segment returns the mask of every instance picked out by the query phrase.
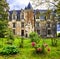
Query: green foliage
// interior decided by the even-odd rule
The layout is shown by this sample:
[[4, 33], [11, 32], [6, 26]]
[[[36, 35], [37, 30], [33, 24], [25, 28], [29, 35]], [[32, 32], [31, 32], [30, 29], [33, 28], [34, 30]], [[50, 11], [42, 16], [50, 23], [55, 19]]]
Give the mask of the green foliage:
[[[26, 38], [24, 39], [24, 47], [23, 48], [16, 48], [19, 49], [19, 53], [15, 55], [13, 54], [13, 55], [7, 56], [7, 55], [2, 55], [0, 54], [0, 59], [59, 59], [60, 58], [60, 40], [58, 40], [58, 46], [56, 47], [51, 46], [51, 38], [47, 38], [45, 39], [45, 38], [41, 38], [44, 39], [44, 43], [47, 43], [48, 45], [47, 48], [45, 49], [45, 51], [48, 49], [48, 47], [50, 47], [50, 52], [47, 52], [47, 53], [43, 54], [42, 53], [37, 54], [35, 51], [37, 51], [35, 49], [31, 47], [31, 42], [30, 39], [27, 39]], [[5, 40], [6, 38], [3, 38], [3, 41], [2, 41], [2, 39], [0, 38], [0, 46], [1, 44], [4, 44], [3, 46], [3, 48], [4, 46], [8, 46], [5, 43], [6, 40]], [[18, 39], [16, 38], [14, 39], [15, 40], [15, 44], [13, 44], [14, 46], [18, 46], [19, 44], [18, 44], [21, 39]], [[40, 42], [38, 43], [38, 47], [37, 48], [42, 48], [42, 43], [43, 43], [43, 40], [40, 40]], [[0, 48], [0, 52], [2, 47]], [[3, 42], [1, 43], [1, 41]], [[59, 38], [56, 38], [59, 39]], [[16, 40], [15, 39], [16, 39]], [[13, 43], [14, 43], [14, 42]], [[40, 45], [40, 46], [39, 45]]]
[[58, 40], [54, 38], [51, 39], [52, 46], [57, 46], [58, 42]]
[[5, 46], [7, 47], [3, 47], [2, 51], [0, 53], [4, 55], [15, 54], [19, 53], [18, 52], [18, 50], [16, 46]]
[[57, 7], [57, 12], [56, 12], [59, 18], [58, 19], [60, 22], [60, 2], [59, 0]]
[[10, 45], [14, 44], [13, 43], [13, 40], [9, 39], [7, 39], [6, 43]]
[[20, 47], [24, 48], [23, 47], [24, 39], [23, 37], [21, 38]]
[[6, 32], [7, 32], [7, 25], [6, 21], [1, 21], [0, 19], [0, 37], [4, 38], [2, 37], [4, 37]]
[[60, 37], [60, 33], [59, 32], [57, 36]]
[[38, 34], [35, 32], [31, 32], [29, 36], [31, 40], [31, 42], [36, 42], [37, 44], [40, 40]]
[[8, 29], [7, 33], [8, 31], [7, 35], [8, 39], [10, 39], [14, 40], [14, 36], [12, 30], [13, 29]]
[[18, 47], [20, 47], [20, 40], [22, 39], [18, 38], [20, 39], [14, 39], [13, 44], [14, 45]]
[[8, 44], [12, 44], [14, 40], [14, 36], [12, 31], [13, 30], [8, 28], [7, 32], [5, 33], [5, 37], [7, 40], [6, 44], [7, 43]]
[[37, 9], [36, 15], [36, 19], [39, 19], [40, 15], [39, 9], [38, 11]]
[[46, 43], [42, 43], [42, 45], [39, 45], [39, 43], [36, 44], [35, 42], [32, 42], [32, 47], [35, 48], [36, 53], [40, 53], [38, 54], [43, 53], [43, 54], [46, 53], [48, 51], [50, 51], [50, 48], [47, 49], [48, 45]]
[[8, 26], [8, 15], [7, 11], [8, 5], [5, 0], [1, 0], [0, 3], [0, 36], [1, 38], [5, 37], [5, 33], [7, 32]]

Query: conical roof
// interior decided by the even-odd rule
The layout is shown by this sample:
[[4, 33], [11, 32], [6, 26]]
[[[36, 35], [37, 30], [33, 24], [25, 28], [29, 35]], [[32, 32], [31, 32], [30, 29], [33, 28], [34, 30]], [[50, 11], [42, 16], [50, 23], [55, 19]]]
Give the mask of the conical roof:
[[27, 9], [32, 9], [32, 6], [30, 2], [29, 3], [27, 7]]

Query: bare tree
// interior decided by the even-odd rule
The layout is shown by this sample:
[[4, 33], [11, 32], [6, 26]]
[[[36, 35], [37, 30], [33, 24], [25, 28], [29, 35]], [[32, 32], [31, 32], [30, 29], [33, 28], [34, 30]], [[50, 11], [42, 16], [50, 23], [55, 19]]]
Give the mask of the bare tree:
[[57, 4], [59, 1], [60, 0], [51, 0], [53, 1], [49, 0], [31, 0], [31, 1], [34, 6], [34, 8], [46, 3], [47, 7], [49, 8], [53, 6], [54, 7], [58, 7]]

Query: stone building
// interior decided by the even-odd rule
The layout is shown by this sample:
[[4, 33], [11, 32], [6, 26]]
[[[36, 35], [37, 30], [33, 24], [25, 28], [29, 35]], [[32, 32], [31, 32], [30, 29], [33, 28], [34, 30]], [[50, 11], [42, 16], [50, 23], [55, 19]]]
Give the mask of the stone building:
[[[30, 32], [34, 32], [34, 31], [38, 33], [38, 35], [41, 35], [42, 37], [56, 37], [56, 21], [50, 19], [53, 18], [53, 14], [51, 14], [50, 12], [49, 17], [44, 14], [45, 13], [47, 12], [47, 10], [33, 10], [32, 6], [31, 5], [30, 2], [27, 7], [25, 7], [25, 9], [23, 10], [22, 8], [21, 10], [12, 10], [12, 11], [9, 11], [8, 15], [9, 14], [8, 18], [9, 18], [9, 22], [8, 23], [9, 24], [9, 28], [12, 28], [14, 35], [25, 36], [25, 37], [28, 37], [30, 33]], [[44, 15], [42, 15], [43, 13]], [[51, 14], [51, 15], [50, 14]]]

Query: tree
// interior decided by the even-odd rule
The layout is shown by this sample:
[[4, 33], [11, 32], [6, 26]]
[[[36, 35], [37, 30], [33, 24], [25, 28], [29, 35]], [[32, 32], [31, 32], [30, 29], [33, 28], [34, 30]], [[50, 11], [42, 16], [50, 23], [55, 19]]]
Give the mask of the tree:
[[53, 6], [55, 8], [56, 6], [57, 10], [56, 13], [60, 18], [60, 0], [52, 0], [52, 2], [49, 0], [31, 0], [33, 5], [36, 7], [37, 7], [45, 3], [47, 3], [47, 5], [48, 9]]
[[56, 3], [60, 1], [60, 0], [51, 0], [53, 1], [49, 0], [31, 0], [32, 4], [36, 6], [36, 7], [41, 5], [45, 3], [49, 3], [46, 5], [55, 4], [53, 5], [57, 6]]
[[8, 24], [8, 11], [7, 13], [8, 9], [8, 3], [4, 0], [0, 0], [0, 37], [3, 37], [1, 38], [5, 37], [5, 33], [7, 32]]
[[60, 20], [60, 0], [57, 5], [57, 11], [56, 12], [58, 16], [58, 19], [60, 22], [59, 18]]
[[40, 11], [38, 9], [36, 12], [36, 19], [39, 19], [40, 15]]

